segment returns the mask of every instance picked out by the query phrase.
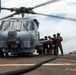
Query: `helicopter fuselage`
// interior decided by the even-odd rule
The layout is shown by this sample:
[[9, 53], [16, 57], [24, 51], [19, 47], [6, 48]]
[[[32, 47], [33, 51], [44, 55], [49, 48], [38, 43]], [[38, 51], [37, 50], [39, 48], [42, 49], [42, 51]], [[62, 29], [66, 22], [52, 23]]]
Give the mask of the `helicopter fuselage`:
[[21, 18], [23, 19], [17, 19], [19, 18], [15, 19], [17, 18], [13, 19], [7, 20], [2, 21], [0, 28], [0, 50], [1, 50], [5, 53], [11, 52], [12, 53], [33, 53], [35, 50], [35, 48], [39, 42], [40, 36], [39, 35], [38, 28], [36, 24], [33, 20], [24, 18], [25, 19]]

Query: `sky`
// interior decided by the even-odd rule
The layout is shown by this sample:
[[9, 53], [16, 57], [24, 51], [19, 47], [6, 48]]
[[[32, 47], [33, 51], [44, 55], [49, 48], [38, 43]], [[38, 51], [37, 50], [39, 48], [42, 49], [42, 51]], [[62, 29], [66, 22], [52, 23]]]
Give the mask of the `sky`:
[[[25, 17], [29, 17], [38, 19], [39, 23], [40, 23], [39, 28], [40, 29], [38, 29], [40, 33], [40, 37], [43, 38], [45, 35], [48, 36], [50, 35], [52, 38], [53, 34], [57, 34], [58, 32], [62, 34], [61, 35], [63, 39], [62, 44], [65, 55], [66, 54], [73, 51], [76, 51], [76, 32], [75, 34], [76, 30], [76, 21], [67, 20], [61, 19], [56, 18], [47, 16], [33, 15], [25, 15]], [[42, 6], [35, 9], [34, 10], [35, 12], [40, 13], [52, 15], [56, 15], [59, 16], [72, 18], [76, 19], [76, 0], [58, 0], [58, 1]], [[17, 8], [22, 7], [33, 7], [37, 5], [41, 4], [48, 1], [53, 1], [51, 0], [1, 0], [2, 3], [1, 6], [4, 7], [10, 8], [15, 7], [19, 7]], [[14, 12], [12, 12], [4, 10], [2, 10], [0, 14], [0, 18], [1, 18], [10, 14]], [[20, 17], [20, 15], [16, 16], [13, 17]]]

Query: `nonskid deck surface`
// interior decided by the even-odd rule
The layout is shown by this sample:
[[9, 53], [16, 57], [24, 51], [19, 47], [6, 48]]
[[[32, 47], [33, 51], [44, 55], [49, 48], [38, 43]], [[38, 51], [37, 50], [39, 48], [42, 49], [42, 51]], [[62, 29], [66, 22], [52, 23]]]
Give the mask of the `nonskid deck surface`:
[[[34, 75], [67, 75], [65, 74], [70, 75], [75, 75], [76, 73], [76, 55], [65, 55], [63, 56], [59, 55], [59, 58], [58, 58], [54, 60], [44, 64], [38, 68], [32, 71], [22, 75], [31, 75], [29, 74]], [[0, 56], [0, 73], [1, 73], [14, 70], [20, 69], [25, 67], [29, 67], [35, 65], [37, 63], [46, 59], [56, 57], [53, 55], [47, 55], [43, 56], [45, 55], [39, 55], [41, 56], [35, 55], [37, 56], [33, 55], [35, 56], [26, 56], [22, 57], [24, 56], [18, 57], [14, 57], [14, 56], [2, 58]]]

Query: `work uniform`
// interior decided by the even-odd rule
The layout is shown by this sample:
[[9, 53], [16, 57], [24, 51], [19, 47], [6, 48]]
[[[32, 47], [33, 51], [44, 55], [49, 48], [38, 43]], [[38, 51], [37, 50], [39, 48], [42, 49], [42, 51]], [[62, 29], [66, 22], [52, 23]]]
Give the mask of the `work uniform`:
[[[43, 43], [43, 54], [47, 54], [45, 53], [48, 52], [48, 42], [44, 42], [46, 43]], [[46, 35], [44, 40], [48, 40]]]
[[63, 41], [63, 38], [59, 35], [61, 34], [57, 34], [56, 46], [56, 50], [57, 48], [56, 52], [58, 56], [58, 48], [60, 48], [61, 53], [63, 56], [63, 50], [61, 42]]
[[53, 36], [53, 44], [55, 45], [54, 50], [54, 55], [57, 55], [58, 53], [56, 46], [56, 42], [57, 38], [55, 34]]
[[47, 54], [52, 54], [52, 51], [53, 47], [52, 46], [53, 42], [53, 38], [50, 37], [52, 36], [48, 36], [49, 43], [48, 44], [48, 49]]

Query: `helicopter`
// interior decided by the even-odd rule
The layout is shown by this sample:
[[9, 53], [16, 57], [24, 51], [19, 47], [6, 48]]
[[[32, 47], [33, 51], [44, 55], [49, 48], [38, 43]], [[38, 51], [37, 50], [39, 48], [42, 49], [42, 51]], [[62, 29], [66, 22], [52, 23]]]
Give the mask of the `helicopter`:
[[[28, 32], [33, 34], [34, 33], [25, 27], [25, 29], [21, 29], [18, 28], [20, 27], [21, 28], [22, 27], [23, 28], [23, 25], [25, 24], [20, 24], [20, 21], [22, 23], [26, 23], [24, 22], [28, 23], [29, 22], [34, 24], [37, 28], [38, 30], [39, 24], [39, 22], [37, 25], [36, 21], [35, 23], [36, 19], [22, 18], [24, 17], [21, 18], [12, 18], [9, 17], [11, 17], [18, 14], [22, 14], [24, 16], [24, 13], [32, 14], [45, 15], [43, 16], [56, 17], [57, 18], [69, 20], [76, 21], [76, 19], [69, 18], [57, 16], [44, 14], [40, 13], [38, 13], [31, 11], [33, 9], [47, 4], [58, 1], [59, 0], [52, 0], [54, 1], [50, 1], [36, 6], [32, 8], [21, 7], [19, 8], [4, 8], [0, 6], [0, 10], [6, 10], [15, 11], [15, 13], [7, 16], [3, 18], [0, 19], [2, 22], [0, 25], [0, 55], [3, 56], [4, 55], [3, 51], [7, 53], [10, 51], [8, 50], [12, 51], [12, 49], [15, 49], [14, 52], [18, 53], [15, 51], [18, 47], [20, 50], [17, 51], [21, 51], [20, 46], [22, 41], [23, 40], [19, 41], [20, 39], [20, 35], [22, 38], [25, 37], [28, 39], [25, 39], [25, 40], [30, 42], [30, 40], [27, 38], [31, 37], [34, 39], [34, 36], [33, 35], [29, 35]], [[30, 67], [24, 68], [18, 70], [10, 71], [2, 73], [0, 73], [2, 75], [20, 75], [28, 72], [35, 69], [40, 66], [44, 63], [51, 61], [59, 57], [55, 57], [55, 58], [50, 59], [40, 62], [35, 65]], [[36, 46], [37, 46], [41, 47], [39, 45], [45, 42], [50, 42], [48, 41], [44, 41], [46, 40], [41, 41], [39, 40], [40, 38], [41, 37], [37, 38], [35, 38], [37, 39], [32, 41], [32, 42], [36, 41], [35, 45], [31, 47], [33, 47], [34, 50]], [[12, 22], [15, 22], [17, 26], [17, 21], [18, 23], [19, 27], [16, 27], [13, 26]], [[3, 22], [4, 23], [6, 23], [5, 25], [5, 29], [4, 27], [2, 31]], [[7, 49], [5, 43], [2, 41], [5, 41], [8, 46]], [[7, 23], [8, 22], [11, 23], [11, 24], [7, 25], [6, 21]], [[27, 33], [29, 36], [29, 37], [24, 35]], [[11, 25], [12, 24], [13, 28], [12, 26], [12, 29], [9, 25]], [[5, 20], [3, 19], [8, 19], [7, 20]], [[6, 18], [11, 18], [10, 19], [9, 19]], [[39, 32], [37, 30], [38, 33], [39, 34]], [[8, 38], [8, 39], [5, 38], [9, 37]], [[39, 36], [40, 36], [40, 35], [37, 35]], [[29, 52], [31, 52], [30, 50]], [[4, 47], [1, 47], [2, 46]]]
[[[13, 8], [9, 8], [1, 7], [1, 1], [0, 4], [0, 11], [3, 10], [7, 10], [13, 12], [14, 12], [14, 13], [5, 17], [0, 19], [1, 20], [0, 31], [0, 53], [1, 57], [5, 57], [4, 56], [5, 53], [7, 57], [9, 52], [15, 54], [26, 54], [24, 53], [29, 54], [34, 54], [32, 53], [36, 50], [34, 49], [40, 50], [38, 49], [42, 49], [42, 44], [46, 42], [52, 42], [49, 40], [50, 41], [46, 40], [40, 40], [40, 32], [38, 31], [39, 25], [39, 23], [37, 19], [25, 18], [24, 19], [24, 14], [42, 15], [44, 16], [55, 17], [57, 18], [69, 20], [76, 21], [76, 19], [69, 18], [65, 17], [58, 16], [45, 14], [41, 13], [34, 12], [33, 9], [46, 5], [52, 3], [59, 1], [60, 0], [53, 0], [49, 1], [45, 3], [43, 3], [39, 5], [32, 7], [30, 7], [26, 8], [28, 7]], [[23, 16], [20, 18], [9, 18], [12, 17], [15, 15], [18, 15], [20, 14]]]

